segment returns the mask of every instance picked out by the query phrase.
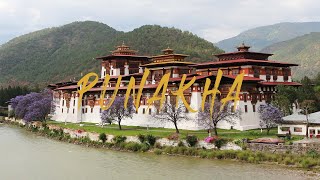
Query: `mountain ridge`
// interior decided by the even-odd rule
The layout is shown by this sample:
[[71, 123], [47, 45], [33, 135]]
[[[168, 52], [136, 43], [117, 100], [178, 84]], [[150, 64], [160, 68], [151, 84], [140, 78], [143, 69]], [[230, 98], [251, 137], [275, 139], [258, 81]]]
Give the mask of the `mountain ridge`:
[[301, 79], [305, 76], [312, 78], [316, 76], [319, 71], [320, 63], [320, 32], [314, 32], [285, 41], [276, 43], [265, 48], [260, 51], [262, 52], [275, 54], [271, 57], [278, 61], [284, 62], [295, 63], [299, 64], [299, 66], [293, 68], [293, 73], [294, 71], [293, 77], [296, 79]]
[[138, 51], [138, 55], [156, 55], [161, 53], [161, 50], [168, 47], [168, 45], [178, 53], [190, 54], [189, 61], [198, 62], [208, 61], [214, 58], [212, 54], [224, 52], [211, 43], [187, 31], [183, 31], [175, 28], [162, 27], [157, 25], [145, 25], [128, 32], [118, 31], [111, 27], [102, 23], [93, 21], [83, 21], [81, 22], [75, 22], [58, 27], [48, 28], [23, 35], [15, 38], [0, 46], [0, 85], [4, 86], [8, 84], [27, 85], [39, 84], [40, 86], [65, 80], [73, 79], [74, 77], [79, 78], [81, 73], [94, 72], [100, 72], [100, 62], [92, 59], [96, 57], [110, 54], [110, 51], [114, 50], [115, 46], [120, 45], [123, 41], [133, 49]]
[[218, 47], [226, 51], [233, 51], [235, 46], [243, 42], [251, 46], [253, 51], [259, 51], [268, 46], [272, 44], [287, 40], [313, 32], [320, 32], [320, 22], [284, 22], [271, 25], [262, 26], [246, 30], [242, 32], [238, 35], [218, 42], [216, 44]]

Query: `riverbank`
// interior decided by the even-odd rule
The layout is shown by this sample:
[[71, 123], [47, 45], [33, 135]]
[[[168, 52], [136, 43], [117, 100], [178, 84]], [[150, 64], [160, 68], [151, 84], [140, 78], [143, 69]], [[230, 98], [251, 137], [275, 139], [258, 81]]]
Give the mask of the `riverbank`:
[[58, 126], [49, 128], [48, 126], [44, 126], [38, 127], [34, 126], [26, 127], [18, 122], [10, 121], [4, 121], [7, 123], [17, 125], [25, 128], [38, 134], [38, 135], [45, 136], [52, 139], [90, 147], [101, 148], [105, 148], [120, 151], [145, 152], [152, 153], [159, 155], [166, 155], [185, 156], [209, 159], [229, 159], [243, 162], [254, 163], [260, 163], [275, 164], [295, 168], [301, 168], [311, 170], [315, 172], [320, 170], [320, 158], [318, 152], [311, 152], [304, 155], [300, 155], [290, 154], [290, 152], [282, 154], [265, 153], [259, 152], [254, 152], [246, 150], [235, 150], [231, 149], [225, 150], [220, 150], [216, 148], [210, 149], [195, 147], [187, 147], [188, 145], [174, 141], [176, 144], [163, 145], [159, 143], [159, 140], [152, 142], [153, 136], [144, 136], [145, 140], [141, 141], [142, 137], [136, 137], [135, 141], [132, 138], [128, 140], [126, 136], [116, 136], [108, 135], [103, 143], [98, 134], [91, 134], [80, 132], [75, 134], [76, 136], [70, 134], [70, 129], [64, 129]]

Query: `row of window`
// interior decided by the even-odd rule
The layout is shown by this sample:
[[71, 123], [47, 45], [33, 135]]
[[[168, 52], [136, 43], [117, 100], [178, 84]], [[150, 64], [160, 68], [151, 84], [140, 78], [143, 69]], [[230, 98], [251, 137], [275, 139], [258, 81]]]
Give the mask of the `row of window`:
[[[248, 111], [248, 106], [246, 104], [244, 107], [245, 113], [249, 112]], [[256, 112], [256, 108], [255, 104], [252, 104], [253, 113], [254, 112]]]
[[[83, 108], [82, 110], [82, 114], [88, 113], [88, 108]], [[143, 108], [142, 110], [142, 114], [146, 114], [146, 108]], [[149, 109], [148, 114], [151, 115], [152, 111], [149, 107]], [[90, 108], [90, 113], [93, 113], [93, 108]], [[73, 115], [75, 113], [75, 109], [73, 107], [73, 113], [72, 111]], [[61, 112], [64, 113], [64, 108], [63, 109], [62, 107]], [[69, 113], [69, 108], [67, 108], [67, 112], [65, 113]], [[100, 107], [100, 112], [101, 114], [102, 110]]]

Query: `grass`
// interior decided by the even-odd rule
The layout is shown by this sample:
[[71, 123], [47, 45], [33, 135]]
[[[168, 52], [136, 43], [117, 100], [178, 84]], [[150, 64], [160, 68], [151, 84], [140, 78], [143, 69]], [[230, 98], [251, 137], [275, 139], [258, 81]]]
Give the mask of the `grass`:
[[[145, 135], [150, 134], [157, 137], [167, 137], [173, 133], [175, 133], [175, 129], [159, 128], [148, 128], [144, 127], [134, 126], [122, 126], [122, 130], [118, 130], [118, 125], [114, 124], [110, 125], [107, 125], [103, 127], [97, 125], [93, 123], [81, 123], [85, 125], [81, 126], [77, 123], [69, 123], [65, 124], [64, 122], [51, 121], [47, 121], [47, 124], [54, 124], [65, 128], [86, 130], [84, 131], [91, 132], [102, 133], [115, 135], [132, 136], [136, 136], [140, 134]], [[277, 132], [277, 128], [270, 129], [270, 132], [268, 136], [265, 129], [261, 134], [260, 129], [252, 130], [245, 131], [233, 130], [218, 129], [218, 133], [219, 137], [231, 139], [241, 139], [246, 138], [253, 139], [261, 137], [276, 137]], [[188, 134], [196, 135], [199, 139], [203, 139], [208, 136], [207, 131], [203, 130], [180, 130], [180, 134], [183, 139]]]

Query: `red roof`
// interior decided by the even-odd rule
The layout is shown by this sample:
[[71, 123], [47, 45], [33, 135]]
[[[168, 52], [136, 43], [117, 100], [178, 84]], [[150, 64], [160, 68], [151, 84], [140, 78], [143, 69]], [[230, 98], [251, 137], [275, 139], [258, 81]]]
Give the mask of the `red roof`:
[[148, 56], [144, 56], [132, 55], [109, 55], [105, 56], [97, 57], [95, 59], [101, 60], [102, 59], [108, 59], [118, 57], [124, 57], [129, 58], [127, 57], [132, 58], [141, 58], [152, 59]]
[[71, 86], [66, 86], [55, 89], [56, 90], [64, 90], [73, 89], [77, 89], [78, 87], [78, 85], [69, 85]]
[[216, 65], [219, 66], [229, 64], [235, 65], [236, 64], [248, 65], [252, 64], [269, 65], [287, 66], [298, 66], [298, 64], [288, 63], [280, 62], [269, 60], [262, 60], [244, 59], [239, 59], [235, 60], [227, 60], [223, 61], [207, 62], [193, 65], [189, 65], [193, 67], [198, 67], [210, 65], [212, 66]]
[[274, 86], [278, 85], [282, 85], [297, 86], [301, 86], [302, 84], [295, 82], [269, 82], [263, 81], [265, 82], [259, 82], [259, 84], [264, 85], [274, 85]]

